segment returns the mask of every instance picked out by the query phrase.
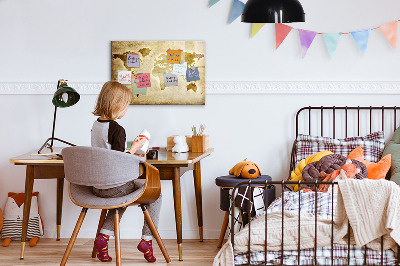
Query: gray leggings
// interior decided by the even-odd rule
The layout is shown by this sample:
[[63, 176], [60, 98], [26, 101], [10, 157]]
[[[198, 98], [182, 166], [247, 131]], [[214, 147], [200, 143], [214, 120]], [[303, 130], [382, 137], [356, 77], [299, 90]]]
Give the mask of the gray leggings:
[[[106, 198], [121, 197], [129, 194], [137, 190], [142, 188], [144, 186], [144, 182], [139, 182], [134, 180], [122, 185], [117, 187], [106, 189], [98, 189], [93, 187], [93, 194], [99, 197]], [[150, 204], [145, 204], [154, 222], [156, 227], [158, 228], [159, 218], [162, 201], [162, 195], [160, 194], [159, 198], [154, 202]], [[100, 232], [101, 233], [111, 236], [114, 236], [114, 220], [113, 216], [115, 213], [115, 209], [110, 209], [112, 210], [108, 210], [106, 218], [104, 223]], [[149, 226], [145, 220], [142, 232], [142, 239], [151, 240], [153, 236]], [[118, 209], [120, 220], [127, 207], [118, 208]]]

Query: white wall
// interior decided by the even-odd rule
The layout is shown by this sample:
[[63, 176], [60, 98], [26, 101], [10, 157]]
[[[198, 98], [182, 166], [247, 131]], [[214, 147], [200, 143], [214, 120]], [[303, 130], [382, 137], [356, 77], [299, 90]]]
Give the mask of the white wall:
[[[110, 78], [110, 40], [206, 40], [207, 81], [334, 81], [399, 81], [398, 70], [399, 53], [392, 50], [379, 31], [372, 31], [367, 54], [363, 57], [349, 34], [343, 37], [334, 59], [330, 60], [321, 36], [317, 37], [305, 59], [301, 58], [297, 31], [291, 33], [278, 51], [274, 50], [275, 43], [273, 25], [266, 25], [257, 36], [250, 40], [251, 26], [237, 21], [231, 25], [227, 24], [231, 0], [222, 0], [209, 10], [208, 0], [134, 1], [75, 0], [58, 1], [0, 0], [0, 82], [55, 82], [62, 77], [74, 82], [104, 82]], [[270, 174], [276, 181], [284, 178], [288, 170], [290, 147], [294, 137], [294, 113], [304, 105], [398, 105], [399, 95], [370, 95], [354, 94], [338, 95], [298, 94], [294, 95], [274, 93], [251, 95], [225, 95], [207, 94], [205, 106], [132, 106], [121, 123], [126, 129], [129, 138], [133, 138], [141, 129], [146, 128], [153, 134], [153, 145], [165, 146], [167, 136], [178, 133], [189, 134], [192, 124], [205, 123], [215, 152], [203, 161], [203, 205], [205, 238], [218, 238], [223, 215], [219, 208], [219, 192], [214, 182], [215, 177], [226, 174], [235, 163], [247, 157], [259, 165], [263, 174]], [[9, 164], [9, 158], [37, 149], [50, 134], [53, 108], [49, 95], [39, 95], [34, 93], [21, 95], [0, 94], [0, 207], [4, 207], [7, 191], [22, 192], [24, 188], [25, 167]], [[370, 0], [338, 1], [328, 3], [324, 1], [302, 0], [308, 22], [292, 26], [317, 31], [347, 31], [373, 27], [398, 19], [399, 2], [386, 0], [378, 2]], [[56, 136], [79, 145], [89, 145], [91, 124], [95, 118], [91, 115], [96, 95], [82, 95], [81, 101], [74, 107], [59, 110]], [[46, 237], [55, 237], [56, 180], [40, 180], [35, 182], [34, 190], [40, 192], [40, 209], [46, 228]], [[183, 237], [197, 238], [197, 222], [192, 177], [189, 172], [182, 177]], [[171, 182], [162, 181], [164, 199], [159, 228], [163, 238], [175, 238], [175, 228]], [[130, 208], [121, 223], [123, 238], [139, 238], [142, 219], [138, 208]], [[80, 209], [71, 203], [65, 189], [62, 237], [70, 237]], [[90, 211], [81, 230], [80, 237], [92, 237], [96, 228], [99, 212]]]

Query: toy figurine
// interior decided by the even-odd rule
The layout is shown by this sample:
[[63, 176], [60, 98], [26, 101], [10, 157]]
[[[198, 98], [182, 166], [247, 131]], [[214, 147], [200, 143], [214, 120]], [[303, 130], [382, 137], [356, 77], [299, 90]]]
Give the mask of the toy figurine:
[[189, 148], [186, 142], [186, 138], [185, 136], [181, 136], [177, 135], [178, 136], [175, 136], [173, 140], [175, 144], [176, 145], [172, 148], [172, 152], [182, 153], [183, 152], [188, 152], [189, 150]]
[[[21, 240], [22, 227], [23, 213], [24, 193], [16, 193], [10, 192], [4, 209], [4, 218], [3, 227], [1, 231], [1, 235], [3, 240], [3, 246], [5, 247], [9, 246], [11, 240]], [[41, 235], [43, 235], [43, 227], [41, 219], [39, 215], [38, 208], [38, 202], [37, 197], [39, 193], [35, 191], [32, 195], [30, 214], [28, 225], [27, 239], [30, 239], [29, 243], [30, 247], [35, 246]]]
[[230, 175], [234, 175], [238, 177], [240, 176], [241, 177], [251, 179], [256, 178], [261, 175], [261, 173], [258, 166], [254, 163], [250, 161], [247, 161], [247, 157], [244, 161], [237, 163], [229, 172]]

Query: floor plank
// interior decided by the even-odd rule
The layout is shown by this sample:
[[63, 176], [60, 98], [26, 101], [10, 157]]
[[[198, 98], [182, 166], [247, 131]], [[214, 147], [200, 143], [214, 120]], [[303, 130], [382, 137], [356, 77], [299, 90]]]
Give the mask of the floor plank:
[[[19, 265], [59, 265], [68, 243], [69, 239], [61, 239], [61, 241], [55, 241], [55, 239], [40, 239], [36, 247], [26, 247], [25, 256], [24, 260], [19, 260], [20, 248], [20, 242], [16, 241], [12, 241], [9, 247], [4, 247], [0, 246], [0, 256], [1, 260], [0, 265], [4, 266]], [[213, 259], [219, 250], [216, 248], [217, 244], [217, 240], [204, 240], [204, 242], [199, 242], [199, 240], [185, 240], [183, 242], [183, 261], [178, 261], [178, 253], [176, 240], [163, 240], [172, 261], [170, 264], [166, 263], [156, 242], [152, 243], [157, 261], [153, 264], [161, 265], [186, 265], [190, 266], [195, 265], [212, 265]], [[77, 239], [70, 255], [67, 265], [114, 265], [114, 262], [110, 263], [103, 263], [96, 259], [92, 259], [91, 255], [93, 240], [89, 239]], [[143, 254], [136, 249], [136, 247], [140, 240], [127, 240], [121, 239], [122, 255], [122, 261], [123, 265], [130, 265], [149, 266], [150, 264], [143, 258]], [[109, 249], [111, 255], [115, 260], [114, 246], [113, 239], [111, 239]]]

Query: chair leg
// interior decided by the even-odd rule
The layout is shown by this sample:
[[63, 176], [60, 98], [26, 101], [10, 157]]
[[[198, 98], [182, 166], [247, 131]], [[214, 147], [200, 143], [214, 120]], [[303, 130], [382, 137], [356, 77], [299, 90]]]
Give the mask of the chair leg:
[[217, 248], [221, 248], [223, 240], [224, 240], [224, 238], [228, 224], [229, 220], [229, 211], [226, 211], [225, 214], [223, 222], [221, 229], [219, 240], [217, 246]]
[[119, 214], [118, 209], [115, 209], [114, 220], [114, 225], [115, 243], [116, 261], [116, 265], [119, 266], [121, 265], [121, 254], [120, 239], [120, 235], [119, 218]]
[[63, 266], [65, 265], [67, 261], [72, 249], [78, 234], [84, 219], [87, 212], [87, 208], [82, 208], [82, 210], [77, 222], [74, 230], [71, 237], [65, 252], [61, 262], [60, 265]]
[[149, 226], [151, 230], [153, 235], [155, 238], [164, 257], [167, 263], [170, 263], [171, 261], [171, 260], [167, 251], [164, 245], [156, 227], [152, 219], [150, 214], [145, 205], [140, 205], [144, 214], [145, 219]]
[[[102, 211], [100, 217], [97, 231], [96, 236], [95, 240], [97, 238], [103, 225], [105, 221], [105, 218], [107, 213], [107, 209], [102, 209]], [[94, 245], [93, 244], [92, 257], [92, 258], [96, 258], [97, 252], [97, 251]]]

